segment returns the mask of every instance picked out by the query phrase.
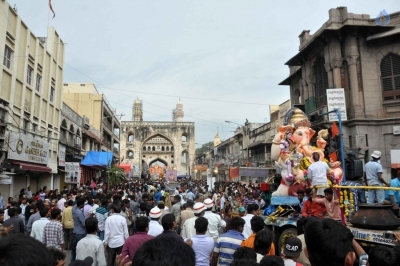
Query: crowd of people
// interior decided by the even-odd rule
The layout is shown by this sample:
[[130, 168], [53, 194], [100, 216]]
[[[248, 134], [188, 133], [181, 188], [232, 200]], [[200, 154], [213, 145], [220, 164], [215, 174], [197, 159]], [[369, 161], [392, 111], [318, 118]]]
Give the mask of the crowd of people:
[[399, 265], [400, 251], [398, 247], [392, 248], [381, 246], [371, 248], [368, 256], [355, 240], [350, 230], [341, 224], [334, 193], [330, 188], [323, 190], [324, 198], [315, 197], [312, 188], [299, 193], [300, 204], [292, 216], [297, 219], [298, 236], [285, 239], [282, 247], [275, 246], [274, 235], [265, 225], [261, 213], [266, 206], [258, 183], [243, 184], [239, 182], [216, 182], [211, 189], [205, 181], [189, 180], [180, 181], [171, 191], [162, 181], [137, 180], [123, 183], [111, 188], [102, 183], [68, 189], [67, 186], [61, 191], [44, 188], [35, 193], [31, 192], [29, 187], [22, 190], [17, 201], [10, 197], [0, 212], [0, 265], [64, 265], [66, 251], [71, 251], [71, 265], [124, 265], [194, 265], [198, 266], [235, 265], [311, 265], [315, 266], [352, 265], [357, 261], [364, 262], [371, 266], [380, 265]]

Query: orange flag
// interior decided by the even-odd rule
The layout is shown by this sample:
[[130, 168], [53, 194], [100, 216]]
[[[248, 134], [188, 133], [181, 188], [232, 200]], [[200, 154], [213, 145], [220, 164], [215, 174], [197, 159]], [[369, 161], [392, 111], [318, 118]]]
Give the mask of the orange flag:
[[332, 134], [332, 138], [333, 138], [338, 135], [339, 135], [340, 132], [338, 127], [336, 123], [337, 122], [333, 122], [331, 129]]
[[55, 13], [52, 7], [52, 5], [51, 0], [49, 0], [49, 7], [50, 9], [53, 13], [53, 20], [55, 16]]

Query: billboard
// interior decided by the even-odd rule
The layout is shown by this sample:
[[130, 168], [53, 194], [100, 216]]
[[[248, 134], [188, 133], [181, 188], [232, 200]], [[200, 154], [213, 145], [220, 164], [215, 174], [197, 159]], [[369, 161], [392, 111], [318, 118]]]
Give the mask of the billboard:
[[64, 145], [60, 144], [59, 145], [58, 159], [59, 159], [58, 165], [61, 166], [65, 166], [65, 162], [66, 148]]
[[171, 182], [177, 182], [177, 170], [166, 170], [165, 180]]
[[49, 157], [49, 142], [45, 141], [39, 137], [34, 138], [31, 134], [25, 134], [21, 132], [15, 132], [11, 131], [10, 133], [8, 149], [8, 159], [35, 163], [47, 165]]
[[[345, 97], [345, 93], [343, 88], [340, 88], [336, 89], [328, 89], [326, 90], [327, 96], [328, 112], [332, 111], [335, 109], [339, 109], [341, 113], [341, 120], [343, 121], [347, 121], [347, 115]], [[333, 122], [338, 120], [337, 114], [334, 111], [333, 113], [329, 113], [329, 121]]]
[[75, 162], [66, 162], [65, 165], [65, 183], [74, 184], [79, 184], [80, 182], [81, 175], [80, 164]]

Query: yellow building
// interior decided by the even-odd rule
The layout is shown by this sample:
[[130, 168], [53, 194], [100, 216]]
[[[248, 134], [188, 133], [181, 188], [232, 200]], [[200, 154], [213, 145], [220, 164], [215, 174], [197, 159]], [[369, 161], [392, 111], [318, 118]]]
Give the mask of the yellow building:
[[115, 112], [104, 95], [98, 92], [94, 84], [84, 83], [65, 83], [63, 86], [63, 101], [80, 115], [89, 118], [91, 124], [100, 134], [102, 142], [101, 151], [110, 151], [114, 153], [114, 157], [119, 158], [119, 142], [120, 122], [117, 117]]
[[0, 52], [4, 59], [0, 67], [0, 123], [0, 144], [1, 150], [0, 163], [3, 169], [2, 176], [0, 180], [0, 191], [5, 199], [8, 194], [16, 199], [20, 190], [29, 186], [34, 191], [46, 185], [48, 189], [59, 188], [59, 177], [57, 173], [57, 162], [59, 131], [63, 76], [64, 45], [59, 35], [53, 27], [48, 28], [47, 37], [36, 37], [30, 30], [7, 1], [0, 1]]

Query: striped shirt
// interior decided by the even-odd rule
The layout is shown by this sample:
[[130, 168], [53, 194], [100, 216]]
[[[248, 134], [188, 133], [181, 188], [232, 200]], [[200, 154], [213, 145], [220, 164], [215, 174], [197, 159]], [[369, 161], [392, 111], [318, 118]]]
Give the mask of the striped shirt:
[[230, 230], [225, 233], [221, 235], [220, 236], [217, 241], [215, 245], [214, 251], [215, 253], [219, 253], [219, 261], [218, 265], [229, 265], [232, 263], [233, 259], [233, 255], [237, 248], [239, 248], [243, 240], [245, 239], [243, 235], [239, 232], [235, 230]]
[[108, 216], [108, 212], [107, 209], [102, 206], [101, 206], [96, 209], [95, 215], [98, 221], [98, 227], [99, 231], [104, 231], [105, 229], [105, 221]]
[[248, 208], [246, 207], [250, 204], [257, 204], [256, 200], [253, 198], [254, 199], [245, 198], [243, 204], [246, 209]]

